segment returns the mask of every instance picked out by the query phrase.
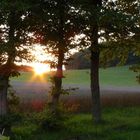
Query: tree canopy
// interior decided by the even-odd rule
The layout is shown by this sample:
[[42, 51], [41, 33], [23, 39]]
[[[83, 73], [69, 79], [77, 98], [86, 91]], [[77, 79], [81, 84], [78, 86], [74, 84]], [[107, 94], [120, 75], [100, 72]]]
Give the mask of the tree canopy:
[[[90, 74], [91, 82], [92, 102], [93, 108], [92, 113], [96, 123], [101, 121], [100, 85], [99, 82], [99, 76], [100, 58], [106, 62], [116, 59], [123, 63], [127, 60], [129, 53], [138, 56], [140, 55], [139, 49], [140, 49], [139, 41], [140, 33], [140, 12], [138, 0], [113, 0], [115, 1], [107, 0], [57, 0], [26, 0], [12, 1], [1, 0], [0, 5], [0, 79], [7, 81], [1, 85], [7, 89], [8, 81], [10, 76], [18, 75], [18, 70], [15, 62], [21, 62], [23, 59], [30, 60], [29, 47], [32, 43], [38, 43], [46, 46], [46, 53], [51, 53], [54, 57], [53, 61], [45, 61], [57, 69], [53, 78], [54, 82], [54, 86], [52, 89], [52, 93], [54, 108], [58, 105], [59, 97], [61, 93], [62, 89], [63, 67], [71, 57], [71, 49], [79, 48], [80, 49], [89, 49], [91, 76]], [[6, 95], [4, 88], [2, 88], [1, 92]], [[81, 38], [76, 39], [77, 35]]]

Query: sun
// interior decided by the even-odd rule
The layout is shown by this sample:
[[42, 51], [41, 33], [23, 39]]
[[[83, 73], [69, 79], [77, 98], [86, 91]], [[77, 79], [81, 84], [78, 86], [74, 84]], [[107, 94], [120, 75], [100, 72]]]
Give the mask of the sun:
[[32, 66], [36, 75], [41, 75], [49, 71], [50, 71], [50, 69], [49, 65], [40, 63], [34, 63], [33, 66]]

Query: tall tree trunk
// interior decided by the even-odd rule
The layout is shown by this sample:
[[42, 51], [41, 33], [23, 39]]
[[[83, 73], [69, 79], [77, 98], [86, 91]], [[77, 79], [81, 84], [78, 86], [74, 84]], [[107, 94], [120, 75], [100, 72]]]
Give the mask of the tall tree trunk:
[[93, 118], [95, 121], [95, 123], [99, 123], [101, 120], [101, 110], [100, 95], [99, 79], [99, 57], [100, 53], [99, 51], [98, 36], [98, 26], [96, 22], [95, 25], [93, 27], [91, 39], [92, 39], [91, 44], [91, 76], [90, 74], [91, 81], [91, 85], [92, 101], [92, 112]]
[[92, 101], [92, 114], [93, 118], [95, 121], [95, 123], [99, 123], [101, 120], [101, 107], [100, 98], [100, 94], [99, 79], [99, 52], [97, 51], [91, 51], [91, 76], [90, 74], [91, 81], [91, 85]]
[[95, 123], [100, 123], [101, 121], [101, 110], [100, 95], [99, 78], [99, 55], [100, 55], [98, 39], [98, 25], [97, 21], [98, 16], [96, 12], [97, 12], [98, 6], [99, 8], [102, 4], [102, 0], [95, 0], [93, 1], [92, 1], [95, 11], [94, 16], [93, 14], [94, 22], [93, 24], [92, 22], [92, 26], [91, 43], [91, 72], [90, 77], [91, 81], [91, 85], [92, 101], [92, 113], [93, 119]]
[[8, 58], [6, 64], [3, 65], [3, 69], [0, 74], [0, 115], [6, 115], [8, 111], [7, 98], [8, 85], [9, 81], [9, 77], [11, 73], [11, 66], [14, 62], [15, 56], [15, 52], [16, 50], [14, 46], [14, 42], [15, 26], [15, 12], [13, 8], [9, 15], [8, 21], [9, 25], [9, 31], [8, 36], [9, 40], [7, 44], [8, 44], [8, 49], [7, 54], [8, 52]]
[[57, 109], [59, 104], [59, 100], [61, 93], [62, 89], [62, 85], [63, 71], [63, 63], [64, 55], [62, 50], [60, 48], [59, 50], [58, 61], [57, 70], [53, 80], [54, 80], [54, 92], [52, 94], [52, 111], [56, 113], [57, 113]]
[[8, 110], [7, 97], [8, 83], [8, 78], [2, 75], [0, 75], [0, 116], [3, 116], [7, 114]]
[[64, 0], [60, 0], [58, 1], [59, 13], [59, 21], [58, 25], [59, 23], [58, 27], [59, 25], [58, 30], [59, 35], [58, 37], [59, 43], [57, 44], [58, 48], [57, 46], [58, 50], [58, 58], [57, 69], [56, 73], [54, 77], [54, 91], [52, 95], [52, 107], [54, 108], [52, 108], [54, 112], [57, 112], [57, 108], [59, 103], [59, 99], [62, 91], [62, 84], [63, 72], [63, 68], [64, 54], [64, 50], [63, 50], [66, 46], [65, 40], [64, 37], [64, 17], [65, 5]]

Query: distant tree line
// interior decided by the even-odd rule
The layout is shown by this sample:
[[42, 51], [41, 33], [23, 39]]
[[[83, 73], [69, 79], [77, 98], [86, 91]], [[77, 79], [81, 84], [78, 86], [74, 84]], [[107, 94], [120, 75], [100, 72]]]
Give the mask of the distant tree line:
[[[91, 65], [90, 62], [89, 50], [87, 49], [84, 50], [73, 54], [70, 61], [68, 61], [68, 65], [67, 63], [66, 68], [67, 70], [72, 69], [89, 69]], [[128, 57], [124, 64], [122, 65], [131, 65], [138, 64], [140, 60], [140, 57], [138, 56], [136, 56], [131, 53], [130, 54], [129, 52]], [[120, 62], [117, 58], [113, 60], [111, 60], [108, 62], [104, 62], [104, 60], [100, 59], [100, 67], [111, 67], [119, 65], [119, 61]], [[102, 63], [103, 62], [105, 63]]]

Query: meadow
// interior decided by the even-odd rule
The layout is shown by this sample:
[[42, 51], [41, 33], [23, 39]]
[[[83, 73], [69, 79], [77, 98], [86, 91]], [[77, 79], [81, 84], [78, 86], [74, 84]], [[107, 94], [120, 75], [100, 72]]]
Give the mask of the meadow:
[[[104, 86], [139, 86], [139, 85], [136, 80], [136, 73], [133, 72], [129, 70], [129, 66], [118, 66], [120, 67], [115, 67], [105, 68], [107, 69], [100, 68], [100, 84]], [[63, 83], [66, 84], [74, 84], [89, 85], [90, 83], [90, 71], [87, 69], [83, 70], [65, 70], [64, 73], [65, 78], [63, 78]], [[41, 77], [34, 74], [34, 72], [21, 72], [21, 76], [17, 77], [11, 79], [11, 81], [26, 82], [48, 82], [49, 80], [49, 78], [53, 72], [49, 72], [43, 75], [41, 79]]]
[[[101, 101], [104, 107], [105, 106], [111, 106], [115, 107], [122, 106], [134, 106], [132, 105], [139, 106], [140, 102], [139, 85], [136, 80], [136, 74], [133, 72], [129, 70], [129, 66], [123, 66], [121, 67], [112, 67], [105, 69], [100, 69], [100, 73], [101, 95]], [[48, 84], [49, 82], [49, 78], [52, 73], [47, 73], [43, 75], [43, 77], [38, 76], [33, 73], [29, 72], [23, 72], [20, 77], [11, 79], [12, 82], [15, 82], [17, 93], [19, 92], [21, 94], [16, 94], [20, 97], [22, 105], [21, 106], [22, 110], [29, 110], [29, 112], [33, 110], [41, 110], [48, 99], [48, 94], [49, 88]], [[89, 112], [91, 107], [90, 95], [90, 72], [87, 68], [87, 70], [70, 70], [64, 71], [65, 78], [63, 78], [63, 84], [68, 87], [69, 85], [73, 87], [77, 87], [79, 88], [72, 93], [72, 94], [64, 96], [66, 97], [64, 101], [64, 102], [66, 106], [74, 111]]]
[[[127, 95], [125, 94], [122, 96], [119, 95], [111, 96], [102, 97], [103, 105], [102, 113], [103, 115], [103, 122], [97, 125], [93, 123], [91, 114], [90, 113], [91, 109], [91, 105], [89, 99], [89, 98], [84, 97], [76, 101], [72, 98], [68, 98], [65, 105], [65, 101], [62, 108], [67, 110], [66, 114], [66, 118], [64, 120], [60, 120], [56, 123], [62, 123], [63, 125], [55, 130], [46, 130], [42, 127], [40, 119], [42, 116], [43, 111], [46, 101], [44, 94], [41, 98], [41, 94], [35, 94], [37, 95], [30, 94], [31, 98], [28, 99], [29, 94], [26, 94], [20, 97], [24, 97], [24, 101], [20, 106], [20, 110], [22, 114], [22, 119], [15, 123], [12, 127], [12, 131], [14, 135], [14, 140], [32, 140], [30, 139], [39, 140], [136, 140], [140, 138], [140, 132], [139, 134], [140, 126], [140, 114], [139, 101], [140, 97], [137, 94], [125, 96]], [[100, 69], [100, 82], [102, 86], [135, 87], [139, 87], [139, 85], [136, 81], [136, 74], [129, 70], [129, 66], [123, 66], [121, 67], [113, 67], [105, 69]], [[90, 83], [90, 72], [87, 68], [87, 70], [67, 70], [63, 72], [65, 77], [63, 80], [63, 84], [77, 84], [83, 86], [88, 86]], [[19, 83], [29, 83], [36, 82], [42, 84], [49, 82], [49, 78], [54, 72], [44, 74], [42, 77], [36, 75], [32, 72], [22, 72], [20, 77], [16, 78], [12, 78], [11, 81]], [[48, 118], [52, 121], [50, 122], [57, 121], [52, 118]], [[48, 114], [44, 115], [47, 117]]]
[[[102, 124], [96, 125], [92, 122], [91, 116], [89, 113], [85, 114], [69, 114], [69, 116], [65, 121], [64, 119], [64, 124], [62, 128], [55, 131], [41, 130], [40, 126], [34, 121], [33, 120], [34, 116], [28, 116], [28, 119], [23, 122], [19, 124], [13, 125], [12, 130], [16, 136], [14, 140], [32, 140], [30, 139], [37, 140], [138, 140], [140, 137], [140, 132], [139, 134], [140, 126], [140, 108], [105, 108], [103, 111], [103, 116], [104, 120]], [[28, 120], [32, 119], [32, 123]]]

